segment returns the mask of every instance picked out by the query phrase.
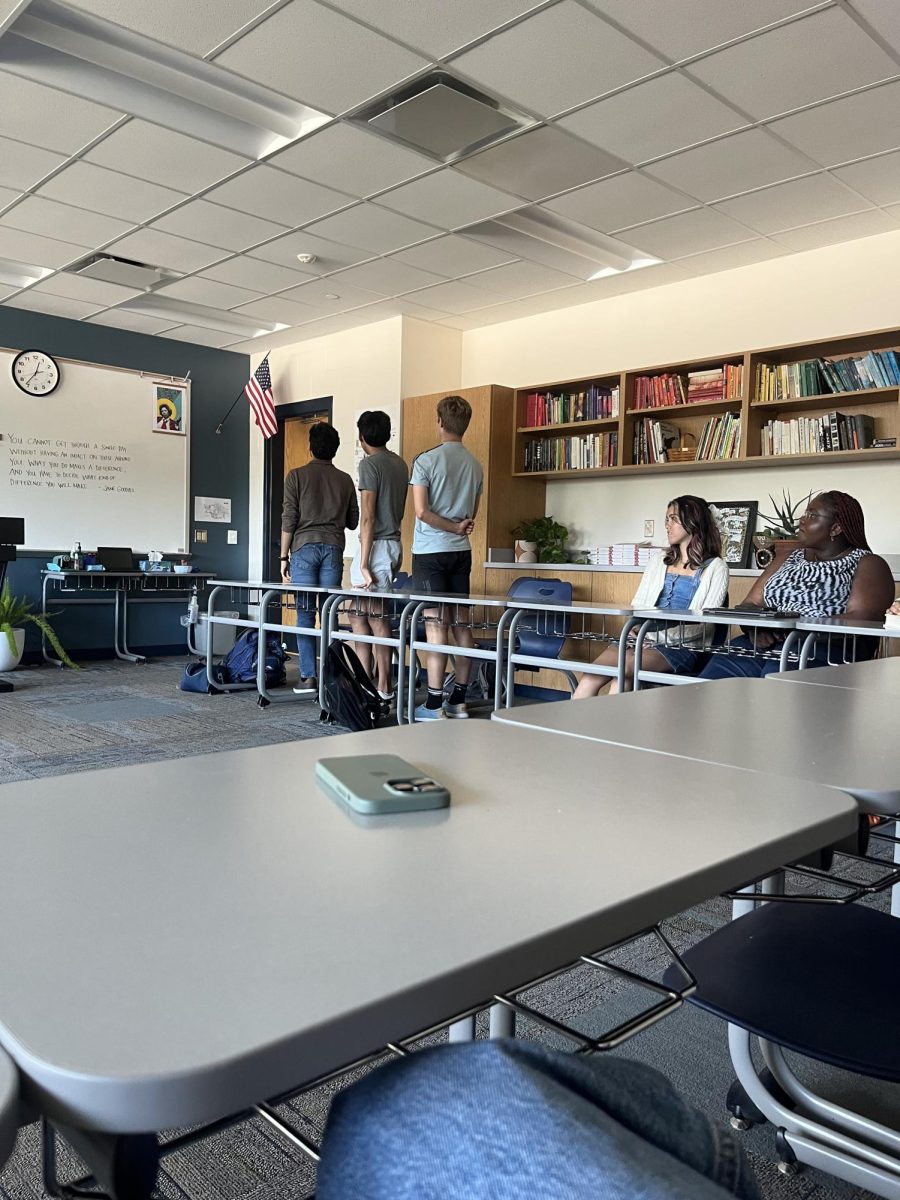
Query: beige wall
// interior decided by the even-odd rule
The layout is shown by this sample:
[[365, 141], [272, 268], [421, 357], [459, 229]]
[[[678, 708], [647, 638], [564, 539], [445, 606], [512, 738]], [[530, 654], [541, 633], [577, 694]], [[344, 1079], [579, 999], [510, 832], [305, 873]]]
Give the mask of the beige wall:
[[[491, 382], [522, 386], [787, 343], [828, 338], [874, 329], [900, 327], [900, 231], [587, 304], [467, 332], [463, 335], [461, 387]], [[900, 552], [900, 463], [831, 465], [824, 457], [805, 467], [685, 472], [665, 476], [558, 482], [547, 486], [547, 511], [572, 528], [576, 549], [608, 541], [640, 539], [644, 518], [655, 518], [658, 541], [666, 499], [678, 492], [693, 492], [714, 499], [756, 499], [766, 508], [768, 494], [786, 487], [797, 497], [813, 489], [836, 488], [854, 493], [864, 505], [872, 548], [891, 553]]]
[[424, 395], [445, 389], [449, 391], [460, 387], [463, 336], [461, 332], [410, 318], [403, 318], [401, 352], [401, 397]]

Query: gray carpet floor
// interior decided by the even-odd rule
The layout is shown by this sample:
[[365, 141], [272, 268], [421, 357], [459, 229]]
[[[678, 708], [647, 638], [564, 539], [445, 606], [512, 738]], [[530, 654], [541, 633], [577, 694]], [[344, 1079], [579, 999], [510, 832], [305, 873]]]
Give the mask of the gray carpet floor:
[[[309, 702], [259, 709], [253, 692], [214, 697], [182, 693], [176, 689], [184, 662], [167, 659], [138, 666], [117, 662], [95, 663], [80, 672], [31, 667], [3, 677], [16, 683], [16, 692], [0, 696], [0, 783], [320, 736], [341, 736], [318, 722], [318, 706]], [[257, 1117], [166, 1157], [159, 1178], [159, 1196], [205, 1200], [297, 1200], [314, 1192], [315, 1178], [311, 1162]], [[624, 1045], [615, 1053], [653, 1064], [714, 1121], [725, 1124], [724, 1096], [731, 1078], [724, 1024], [692, 1007], [688, 1006]], [[530, 1003], [590, 1034], [597, 1034], [635, 1009], [634, 992], [584, 966], [547, 982], [523, 997]], [[767, 1199], [779, 1200], [870, 1200], [871, 1194], [811, 1169], [787, 1178], [776, 1171], [773, 1128], [763, 1125], [739, 1136], [752, 1159]], [[851, 1103], [900, 1129], [900, 1090], [798, 1063], [798, 1072], [834, 1099]], [[46, 1195], [40, 1182], [38, 1125], [22, 1128], [14, 1153], [0, 1177], [0, 1200], [35, 1200]], [[678, 950], [691, 945], [729, 919], [729, 903], [717, 898], [667, 921], [666, 930]], [[341, 1078], [284, 1104], [282, 1113], [303, 1134], [317, 1140], [333, 1096], [349, 1080]], [[665, 965], [657, 949], [644, 941], [620, 953], [622, 965], [653, 974]], [[520, 1020], [518, 1035], [564, 1048], [563, 1041], [539, 1026]], [[79, 1160], [62, 1148], [59, 1171], [64, 1180], [80, 1174]], [[638, 853], [646, 832], [633, 824], [625, 850]]]

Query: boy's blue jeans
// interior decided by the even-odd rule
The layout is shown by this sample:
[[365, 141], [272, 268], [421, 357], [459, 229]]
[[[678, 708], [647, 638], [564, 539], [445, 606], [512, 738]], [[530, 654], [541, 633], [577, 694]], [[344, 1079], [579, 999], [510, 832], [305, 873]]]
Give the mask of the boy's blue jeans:
[[[343, 552], [338, 546], [320, 543], [307, 543], [292, 553], [290, 561], [290, 576], [293, 583], [305, 586], [337, 587], [341, 584], [343, 567]], [[316, 639], [309, 636], [299, 635], [297, 639], [300, 665], [300, 676], [306, 678], [316, 676]], [[315, 597], [304, 593], [297, 593], [296, 623], [299, 628], [314, 628], [317, 609], [321, 608], [321, 596], [317, 605]]]
[[379, 1069], [337, 1097], [329, 1115], [317, 1183], [317, 1200], [569, 1200], [728, 1200], [761, 1200], [758, 1186], [746, 1158], [732, 1138], [683, 1100], [664, 1077], [646, 1065], [605, 1055], [588, 1058], [552, 1052], [525, 1042], [510, 1040], [475, 1042], [426, 1050]]

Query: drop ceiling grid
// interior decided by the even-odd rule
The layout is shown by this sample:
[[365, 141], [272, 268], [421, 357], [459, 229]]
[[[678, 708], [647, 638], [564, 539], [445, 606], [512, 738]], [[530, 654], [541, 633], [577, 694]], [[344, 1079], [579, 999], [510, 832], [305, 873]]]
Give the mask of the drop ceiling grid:
[[[667, 26], [657, 20], [654, 29], [653, 39], [649, 40], [639, 27], [638, 12], [621, 0], [549, 0], [545, 3], [529, 4], [527, 0], [507, 0], [503, 5], [503, 20], [493, 29], [484, 28], [483, 8], [467, 3], [461, 4], [458, 11], [441, 26], [441, 36], [452, 38], [458, 35], [447, 30], [451, 27], [465, 30], [465, 35], [474, 34], [467, 42], [464, 38], [455, 48], [448, 42], [425, 49], [416, 40], [416, 32], [399, 29], [390, 4], [385, 0], [374, 3], [369, 0], [330, 0], [292, 0], [273, 6], [267, 6], [256, 0], [241, 0], [241, 17], [246, 18], [241, 25], [220, 37], [216, 46], [193, 44], [188, 48], [194, 53], [238, 73], [249, 73], [260, 47], [265, 47], [279, 27], [289, 28], [301, 12], [314, 21], [319, 10], [330, 14], [322, 17], [322, 37], [332, 36], [335, 30], [347, 31], [347, 21], [359, 31], [352, 34], [357, 47], [369, 49], [380, 46], [386, 40], [405, 52], [390, 58], [404, 64], [399, 77], [392, 82], [395, 86], [411, 62], [410, 56], [416, 59], [412, 75], [434, 63], [445, 62], [461, 74], [465, 73], [467, 55], [470, 66], [476, 60], [488, 65], [482, 69], [490, 74], [492, 66], [488, 53], [492, 49], [499, 52], [502, 48], [501, 38], [519, 38], [525, 45], [538, 29], [560, 30], [567, 21], [570, 29], [588, 29], [600, 37], [605, 29], [608, 40], [617, 40], [618, 46], [626, 45], [620, 40], [625, 38], [635, 47], [632, 57], [637, 73], [637, 78], [624, 79], [614, 76], [606, 80], [615, 84], [598, 95], [584, 98], [566, 108], [545, 115], [540, 113], [540, 106], [534, 103], [535, 96], [517, 88], [517, 95], [500, 97], [518, 103], [541, 117], [537, 128], [566, 129], [569, 135], [579, 143], [593, 149], [596, 143], [584, 135], [591, 109], [621, 98], [621, 103], [626, 103], [630, 92], [637, 100], [641, 88], [679, 86], [685, 98], [702, 94], [708, 97], [711, 112], [715, 112], [727, 125], [734, 121], [734, 127], [715, 132], [687, 146], [674, 145], [667, 151], [653, 155], [633, 155], [634, 161], [622, 154], [622, 147], [616, 147], [625, 164], [621, 170], [606, 177], [611, 180], [629, 178], [642, 179], [664, 187], [676, 196], [684, 196], [684, 211], [707, 212], [710, 216], [693, 218], [694, 223], [716, 224], [716, 218], [730, 220], [741, 232], [735, 235], [735, 240], [718, 247], [713, 246], [698, 250], [693, 242], [688, 245], [691, 256], [698, 259], [709, 253], [711, 262], [717, 250], [735, 246], [765, 243], [774, 250], [777, 245], [778, 252], [784, 252], [785, 246], [774, 241], [784, 233], [810, 226], [809, 238], [819, 237], [818, 227], [828, 225], [835, 221], [844, 223], [843, 227], [864, 229], [872, 225], [873, 219], [858, 221], [855, 226], [849, 218], [866, 213], [882, 213], [894, 227], [898, 223], [897, 210], [890, 211], [900, 198], [889, 186], [870, 182], [870, 175], [852, 170], [855, 164], [885, 158], [894, 147], [882, 143], [890, 140], [889, 129], [892, 123], [889, 118], [885, 118], [885, 132], [881, 141], [877, 137], [863, 148], [863, 153], [827, 164], [821, 162], [821, 157], [829, 157], [827, 150], [819, 152], [818, 159], [808, 152], [810, 136], [821, 139], [823, 130], [815, 130], [816, 113], [821, 110], [826, 126], [830, 123], [826, 108], [827, 104], [869, 104], [871, 112], [879, 113], [879, 92], [885, 102], [891, 90], [889, 84], [892, 78], [900, 77], [900, 60], [897, 53], [897, 47], [888, 36], [867, 23], [871, 16], [854, 8], [847, 0], [826, 0], [822, 3], [805, 4], [800, 0], [769, 0], [759, 6], [762, 17], [766, 18], [760, 30], [746, 29], [737, 36], [711, 46], [668, 46]], [[217, 209], [226, 209], [211, 194], [229, 183], [235, 182], [229, 195], [239, 194], [234, 208], [226, 210], [236, 218], [260, 219], [256, 212], [245, 212], [238, 204], [251, 208], [253, 191], [252, 176], [242, 184], [237, 181], [249, 173], [275, 170], [298, 182], [302, 180], [321, 189], [328, 189], [329, 197], [335, 193], [343, 193], [347, 203], [322, 215], [285, 225], [267, 214], [262, 221], [270, 227], [265, 231], [267, 235], [241, 246], [209, 247], [199, 238], [183, 237], [173, 232], [168, 235], [173, 238], [172, 247], [176, 242], [191, 243], [195, 246], [198, 263], [185, 272], [185, 279], [197, 278], [201, 287], [204, 280], [232, 286], [236, 294], [228, 297], [227, 290], [217, 293], [224, 298], [239, 298], [246, 304], [246, 295], [251, 293], [265, 300], [293, 291], [290, 302], [300, 302], [305, 284], [294, 284], [283, 277], [273, 281], [278, 286], [267, 288], [264, 294], [255, 287], [246, 287], [226, 277], [216, 280], [212, 272], [216, 266], [225, 269], [230, 262], [240, 264], [240, 260], [250, 258], [255, 262], [265, 263], [266, 257], [255, 257], [255, 252], [263, 251], [287, 235], [309, 228], [315, 233], [315, 225], [326, 225], [336, 215], [346, 215], [363, 206], [359, 201], [365, 201], [370, 205], [377, 202], [385, 213], [391, 210], [390, 193], [415, 195], [415, 191], [426, 192], [433, 185], [425, 181], [443, 171], [453, 170], [406, 151], [398, 153], [398, 159], [407, 154], [414, 160], [398, 170], [403, 178], [382, 178], [363, 196], [356, 195], [351, 183], [346, 184], [346, 193], [335, 176], [335, 169], [340, 175], [340, 163], [335, 167], [334, 159], [328, 157], [328, 178], [317, 179], [315, 167], [315, 139], [327, 136], [339, 142], [342, 137], [348, 146], [355, 141], [357, 148], [361, 145], [359, 138], [366, 136], [339, 119], [323, 127], [290, 148], [271, 155], [259, 163], [252, 163], [240, 156], [183, 135], [155, 127], [156, 133], [151, 135], [159, 146], [178, 145], [181, 154], [189, 154], [192, 142], [197, 148], [196, 172], [189, 182], [185, 178], [159, 179], [159, 171], [152, 168], [153, 155], [148, 153], [146, 162], [141, 160], [139, 136], [129, 131], [129, 127], [147, 124], [136, 119], [123, 118], [115, 111], [85, 100], [78, 102], [53, 89], [28, 83], [25, 92], [37, 88], [55, 101], [56, 110], [63, 113], [70, 106], [74, 116], [71, 130], [61, 127], [57, 130], [47, 124], [46, 114], [34, 130], [33, 144], [16, 137], [11, 138], [14, 147], [19, 146], [24, 157], [30, 152], [36, 174], [25, 187], [21, 180], [28, 178], [28, 171], [12, 174], [13, 200], [8, 192], [0, 192], [0, 204], [9, 201], [0, 211], [0, 232], [14, 234], [11, 244], [40, 246], [40, 239], [48, 243], [44, 257], [58, 258], [59, 246], [71, 245], [73, 253], [67, 262], [75, 261], [84, 252], [111, 250], [114, 254], [116, 244], [122, 242], [127, 246], [129, 237], [133, 239], [132, 245], [140, 245], [139, 236], [143, 230], [153, 231], [162, 222], [177, 222], [177, 214], [199, 200], [217, 204]], [[759, 47], [746, 49], [752, 43], [763, 37], [772, 47], [775, 61], [780, 40], [803, 37], [805, 29], [813, 29], [807, 23], [814, 19], [821, 21], [827, 20], [834, 28], [839, 22], [843, 33], [850, 29], [857, 45], [859, 62], [854, 65], [852, 76], [853, 87], [842, 93], [843, 99], [825, 95], [819, 95], [796, 106], [788, 113], [768, 113], [761, 117], [745, 110], [740, 103], [741, 97], [723, 95], [714, 85], [721, 75], [716, 63], [726, 62], [728, 53], [737, 56], [759, 54]], [[731, 193], [719, 194], [714, 191], [707, 197], [701, 198], [648, 172], [655, 164], [661, 172], [666, 170], [664, 164], [678, 159], [680, 155], [724, 142], [750, 130], [757, 130], [785, 150], [792, 149], [809, 168], [789, 175], [777, 174], [778, 178], [766, 180], [761, 184], [755, 179], [753, 185]], [[127, 204], [129, 211], [141, 220], [100, 213], [92, 204], [96, 203], [96, 188], [71, 196], [68, 181], [76, 182], [75, 173], [65, 176], [66, 171], [77, 164], [83, 164], [81, 177], [85, 179], [83, 166], [107, 170], [114, 164], [118, 169], [114, 176], [120, 176], [122, 190], [127, 190], [131, 183], [143, 177], [145, 182], [167, 188], [169, 193], [175, 192], [178, 198], [160, 210], [150, 213], [135, 204]], [[379, 282], [377, 263], [381, 261], [388, 263], [394, 258], [403, 263], [403, 254], [410, 254], [412, 249], [440, 242], [450, 235], [467, 240], [472, 247], [480, 244], [465, 238], [465, 226], [473, 212], [480, 212], [473, 196], [471, 211], [466, 211], [466, 205], [462, 203], [462, 210], [458, 215], [462, 225], [454, 229], [455, 215], [450, 205], [443, 221], [428, 222], [427, 204], [407, 206], [402, 211], [415, 219], [421, 228], [409, 230], [412, 234], [421, 236], [407, 243], [408, 249], [404, 250], [399, 243], [387, 248], [391, 238], [386, 235], [386, 240], [379, 239], [379, 247], [365, 251], [365, 257], [353, 264], [341, 263], [333, 270], [316, 276], [332, 279], [333, 285], [337, 285], [341, 274], [364, 264], [369, 268], [366, 278]], [[51, 238], [34, 230], [17, 230], [15, 224], [15, 210], [19, 205], [23, 205], [23, 214], [19, 219], [33, 226], [47, 220], [36, 215], [32, 217], [24, 208], [29, 199], [36, 199], [59, 206], [69, 204], [69, 208], [60, 210], [63, 215], [78, 207], [86, 219], [89, 213], [97, 219], [126, 225], [126, 230], [118, 229], [105, 241], [99, 236], [93, 245], [82, 247], [84, 236], [69, 243], [57, 233], [56, 237]], [[805, 179], [814, 180], [810, 194], [816, 193], [833, 197], [830, 202], [823, 201], [824, 207], [816, 213], [817, 220], [777, 228], [781, 223], [777, 214], [766, 219], [767, 229], [762, 231], [751, 224], [736, 221], [736, 214], [771, 208], [776, 198], [775, 194], [788, 180], [801, 181]], [[431, 277], [428, 282], [421, 281], [421, 288], [399, 291], [403, 283], [398, 282], [393, 286], [386, 282], [378, 284], [381, 290], [358, 288], [348, 293], [348, 298], [357, 303], [364, 296], [373, 298], [354, 311], [358, 313], [369, 307], [379, 307], [385, 305], [385, 291], [395, 291], [397, 297], [408, 296], [411, 303], [419, 291], [427, 293], [431, 287], [439, 290], [444, 284], [463, 280], [474, 275], [489, 275], [493, 267], [487, 266], [474, 273], [463, 263], [463, 269], [453, 275], [445, 276], [438, 269], [430, 273], [426, 266], [425, 273]], [[81, 7], [102, 16], [109, 16], [114, 11], [119, 15], [121, 6], [116, 5], [113, 0], [70, 0], [75, 7]], [[563, 197], [570, 197], [572, 206], [578, 206], [578, 191], [596, 186], [596, 180], [538, 197], [540, 201], [549, 200], [558, 207]], [[653, 227], [673, 220], [672, 214], [664, 213], [658, 217], [621, 226], [620, 230], [630, 231], [642, 229], [652, 231]], [[520, 264], [519, 275], [528, 279], [530, 270], [537, 281], [541, 268], [529, 261], [501, 255], [501, 259]], [[40, 281], [40, 289], [26, 302], [30, 306], [36, 306], [40, 295], [61, 297], [50, 291], [54, 276]], [[525, 197], [512, 190], [500, 189], [510, 196], [511, 208], [535, 202], [535, 196]], [[790, 142], [791, 130], [806, 130], [806, 149]], [[716, 4], [719, 0], [690, 0], [690, 7], [696, 13]], [[499, 303], [521, 304], [521, 291], [500, 298]], [[0, 70], [0, 98], [10, 87], [10, 77]], [[310, 306], [311, 324], [331, 318]], [[479, 197], [490, 207], [490, 193], [498, 190], [483, 183], [479, 185], [486, 189]], [[731, 204], [731, 211], [726, 218], [726, 207], [719, 207], [738, 197], [749, 197], [743, 204]], [[660, 0], [649, 0], [647, 7], [665, 12], [665, 7]], [[85, 315], [95, 322], [102, 319], [103, 308]], [[138, 25], [151, 19], [147, 14], [142, 15], [136, 11], [133, 19]], [[868, 78], [867, 73], [876, 75], [888, 69], [883, 64], [889, 61], [892, 75], [882, 74], [881, 78]], [[29, 137], [28, 127], [18, 124], [12, 132]], [[804, 215], [803, 206], [795, 204], [795, 210], [790, 219], [794, 220]], [[279, 213], [283, 220], [294, 215], [287, 204]], [[122, 311], [109, 309], [111, 321], [122, 318]], [[68, 298], [73, 305], [89, 303], [70, 294]], [[219, 164], [208, 168], [209, 181], [205, 182], [203, 163]], [[531, 297], [552, 296], [552, 292], [535, 290]], [[433, 312], [434, 318], [439, 320], [445, 315], [440, 309], [430, 309], [425, 310]], [[837, 200], [836, 187], [844, 197], [858, 197], [858, 209], [855, 199]], [[454, 171], [453, 177], [463, 177], [474, 183], [473, 176]], [[52, 139], [58, 148], [45, 147], [38, 143]], [[673, 251], [680, 258], [686, 257], [677, 246], [677, 238]], [[24, 242], [16, 234], [23, 234], [38, 241]], [[303, 96], [304, 103], [316, 104], [315, 97]], [[383, 143], [386, 153], [397, 149], [388, 143]], [[192, 36], [199, 37], [202, 31], [194, 25]], [[162, 202], [171, 198], [169, 194], [160, 193], [159, 198]], [[852, 211], [834, 213], [834, 204], [840, 209], [848, 208]], [[195, 285], [189, 283], [188, 290], [193, 294], [202, 294], [194, 291]], [[636, 281], [629, 281], [628, 287], [643, 286]], [[7, 132], [0, 120], [0, 134], [5, 136]], [[695, 21], [691, 29], [704, 26], [702, 22]], [[788, 186], [781, 194], [787, 196], [793, 192]], [[571, 40], [567, 46], [562, 38], [563, 48], [572, 50]], [[433, 276], [441, 276], [441, 283], [432, 282]], [[17, 293], [21, 296], [32, 292], [30, 288]], [[559, 285], [563, 293], [569, 290], [569, 285]], [[409, 186], [414, 180], [419, 184], [418, 190]], [[162, 3], [163, 10], [172, 7], [172, 3]], [[239, 303], [230, 306], [237, 311], [243, 306]], [[863, 0], [859, 0], [860, 9], [868, 7]], [[167, 25], [168, 36], [172, 38], [172, 26]], [[384, 267], [384, 275], [390, 279], [389, 268]], [[56, 286], [61, 290], [69, 284], [62, 282]], [[81, 199], [82, 204], [71, 204], [72, 199]], [[734, 114], [733, 119], [720, 114], [729, 112]], [[900, 95], [900, 83], [892, 91]], [[866, 193], [866, 186], [870, 192], [878, 192], [877, 197]], [[345, 131], [352, 131], [353, 137], [347, 139]], [[0, 186], [7, 183], [0, 173]], [[523, 89], [528, 87], [528, 79], [521, 83]], [[341, 118], [347, 114], [347, 107], [341, 110]], [[109, 182], [110, 176], [101, 176], [103, 182]], [[157, 228], [156, 233], [165, 234], [167, 230]], [[295, 170], [287, 169], [290, 162], [295, 164]], [[648, 275], [645, 286], [653, 286]], [[407, 264], [412, 268], [417, 267], [414, 260]], [[877, 166], [873, 170], [877, 180], [879, 170]], [[429, 24], [423, 17], [419, 26]], [[797, 133], [798, 141], [804, 142], [804, 137]], [[318, 290], [314, 287], [310, 287], [311, 296]], [[683, 53], [667, 53], [672, 48]], [[60, 96], [68, 103], [60, 106]], [[312, 150], [313, 166], [308, 166]], [[292, 186], [286, 182], [284, 186], [289, 192]], [[477, 164], [477, 157], [467, 161]], [[241, 237], [236, 235], [232, 240], [241, 241]], [[428, 4], [422, 4], [423, 10], [428, 10]], [[377, 153], [373, 144], [373, 154], [377, 159]], [[279, 164], [278, 158], [283, 156], [284, 162]], [[52, 181], [63, 175], [57, 184]], [[399, 309], [401, 305], [399, 299], [395, 305]], [[212, 295], [217, 289], [211, 289], [208, 294]], [[204, 186], [197, 187], [198, 182], [204, 182]], [[175, 5], [181, 12], [184, 6]], [[615, 39], [611, 37], [610, 31], [615, 32]], [[74, 148], [76, 142], [81, 143], [79, 148]], [[162, 36], [158, 28], [155, 36]], [[208, 261], [200, 262], [208, 254]], [[75, 114], [80, 124], [74, 123]], [[754, 193], [761, 194], [754, 200]], [[348, 275], [348, 283], [354, 277]], [[675, 86], [674, 80], [682, 81]], [[242, 43], [245, 53], [242, 58]], [[766, 191], [774, 194], [767, 197]], [[179, 47], [184, 49], [186, 41]], [[219, 166], [223, 174], [218, 175]], [[486, 306], [496, 308], [498, 304]], [[384, 21], [379, 25], [380, 16]], [[278, 180], [275, 176], [266, 177]], [[346, 165], [352, 167], [352, 161]]]

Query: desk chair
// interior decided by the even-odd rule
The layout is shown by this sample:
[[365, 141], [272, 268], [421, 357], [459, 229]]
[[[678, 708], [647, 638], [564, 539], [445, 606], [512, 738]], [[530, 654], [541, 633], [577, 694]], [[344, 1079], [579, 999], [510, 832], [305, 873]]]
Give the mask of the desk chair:
[[[776, 1146], [781, 1171], [792, 1174], [800, 1163], [810, 1164], [889, 1200], [900, 1198], [900, 1132], [827, 1100], [799, 1081], [786, 1061], [784, 1049], [850, 1072], [895, 1083], [900, 1082], [900, 1039], [896, 1035], [896, 1010], [900, 981], [900, 920], [858, 904], [796, 903], [767, 903], [725, 925], [681, 956], [699, 985], [689, 1001], [728, 1022], [730, 1051], [739, 1081], [729, 1092], [729, 1106], [738, 1118], [738, 1129], [766, 1119], [777, 1129]], [[751, 1037], [757, 1037], [764, 1067], [751, 1058]], [[682, 982], [678, 967], [666, 972], [666, 982]]]
[[[561, 654], [570, 630], [571, 616], [564, 612], [535, 612], [526, 614], [519, 622], [516, 629], [515, 647], [510, 647], [512, 652], [557, 659]], [[563, 607], [571, 605], [573, 596], [572, 584], [559, 579], [547, 578], [523, 577], [514, 581], [507, 593], [507, 599], [523, 602], [531, 601], [542, 604], [555, 604]], [[577, 684], [576, 674], [565, 668], [548, 666], [544, 669], [561, 671], [573, 692]], [[542, 668], [517, 665], [514, 669], [534, 672]]]

